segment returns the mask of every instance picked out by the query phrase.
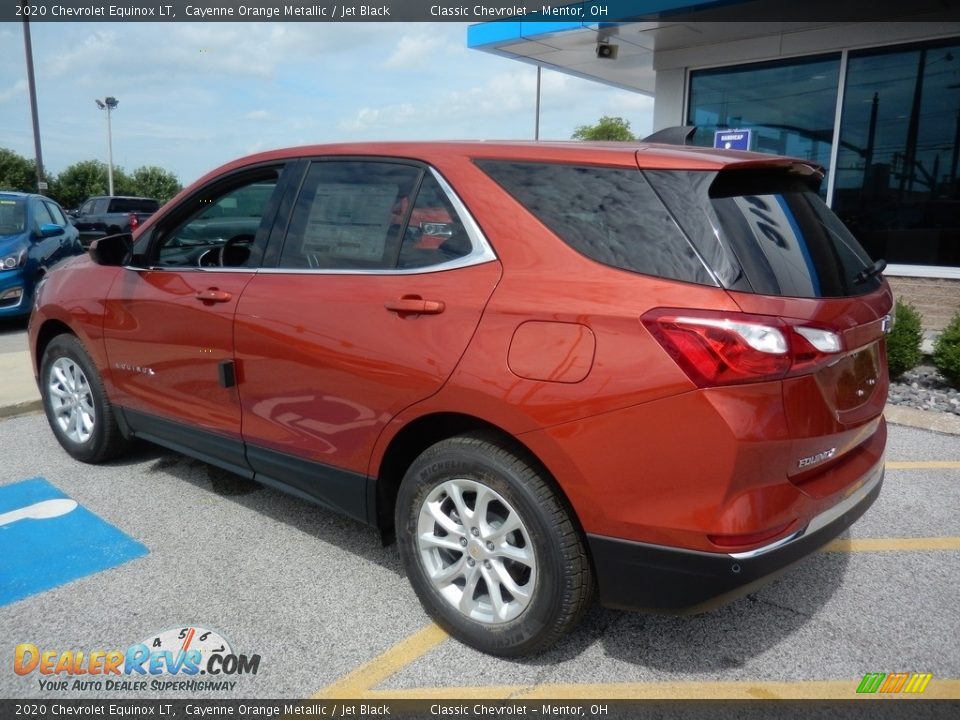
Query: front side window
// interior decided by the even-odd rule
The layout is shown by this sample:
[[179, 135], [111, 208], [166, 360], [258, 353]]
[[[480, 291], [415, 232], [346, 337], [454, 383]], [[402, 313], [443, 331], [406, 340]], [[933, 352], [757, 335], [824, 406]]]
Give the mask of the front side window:
[[278, 169], [268, 168], [232, 181], [186, 200], [185, 205], [175, 216], [185, 218], [168, 229], [161, 229], [153, 253], [153, 262], [160, 267], [255, 267], [259, 264], [260, 254], [254, 245], [258, 239], [264, 240], [272, 218], [267, 217], [279, 177]]
[[280, 267], [288, 269], [346, 270], [379, 270], [416, 269], [439, 265], [469, 254], [472, 246], [466, 232], [449, 200], [435, 178], [421, 167], [392, 162], [353, 160], [316, 161], [309, 169], [297, 202], [280, 258]]
[[45, 205], [52, 218], [54, 223], [62, 227], [66, 227], [68, 224], [67, 220], [59, 206], [53, 203], [47, 202]]
[[40, 201], [33, 200], [31, 203], [34, 219], [34, 231], [38, 233], [41, 226], [47, 224], [57, 224], [47, 208], [47, 204]]

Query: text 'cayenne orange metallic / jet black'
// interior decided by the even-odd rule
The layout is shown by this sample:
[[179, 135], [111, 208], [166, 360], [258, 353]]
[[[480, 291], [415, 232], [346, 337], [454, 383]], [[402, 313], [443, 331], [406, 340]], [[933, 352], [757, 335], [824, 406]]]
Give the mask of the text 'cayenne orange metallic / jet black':
[[876, 499], [882, 483], [887, 382], [884, 336], [893, 300], [880, 271], [818, 195], [821, 170], [802, 161], [765, 155], [646, 144], [397, 143], [303, 147], [256, 155], [225, 165], [189, 187], [129, 236], [102, 238], [84, 255], [45, 276], [31, 321], [30, 341], [48, 420], [62, 446], [77, 460], [102, 463], [137, 436], [350, 515], [395, 537], [410, 580], [429, 614], [453, 636], [488, 653], [513, 656], [539, 652], [575, 625], [594, 596], [609, 607], [695, 612], [745, 592], [843, 532]]

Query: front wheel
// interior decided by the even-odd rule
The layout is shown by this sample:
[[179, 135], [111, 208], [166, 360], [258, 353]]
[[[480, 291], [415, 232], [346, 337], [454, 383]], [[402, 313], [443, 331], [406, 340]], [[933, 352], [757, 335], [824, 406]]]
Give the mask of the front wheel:
[[517, 453], [477, 434], [444, 440], [425, 451], [409, 468], [399, 492], [395, 518], [400, 555], [412, 584], [427, 612], [452, 636], [484, 652], [504, 656], [521, 656], [540, 652], [577, 624], [592, 598], [592, 573], [581, 536], [563, 503], [540, 470]]
[[53, 339], [43, 353], [40, 374], [41, 393], [45, 412], [49, 423], [61, 446], [75, 459], [90, 463], [103, 462], [117, 455], [126, 445], [115, 419], [114, 410], [107, 397], [101, 381], [92, 361], [79, 340], [72, 335], [62, 334]]

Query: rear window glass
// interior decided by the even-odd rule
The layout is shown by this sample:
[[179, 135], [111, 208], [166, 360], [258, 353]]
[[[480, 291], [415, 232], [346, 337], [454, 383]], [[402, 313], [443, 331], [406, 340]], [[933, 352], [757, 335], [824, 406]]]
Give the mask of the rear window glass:
[[716, 282], [640, 170], [556, 164], [479, 160], [475, 163], [555, 234], [572, 248], [595, 261], [618, 268], [665, 278], [710, 285]]
[[873, 262], [853, 236], [804, 179], [784, 170], [741, 169], [718, 172], [702, 171], [644, 171], [647, 177], [699, 253], [703, 256], [725, 287], [759, 294], [808, 298], [853, 296], [872, 292], [881, 282], [876, 277], [857, 282], [857, 276]]
[[110, 203], [110, 208], [109, 212], [116, 212], [120, 213], [127, 212], [139, 212], [152, 213], [159, 209], [159, 201], [147, 199], [115, 198]]

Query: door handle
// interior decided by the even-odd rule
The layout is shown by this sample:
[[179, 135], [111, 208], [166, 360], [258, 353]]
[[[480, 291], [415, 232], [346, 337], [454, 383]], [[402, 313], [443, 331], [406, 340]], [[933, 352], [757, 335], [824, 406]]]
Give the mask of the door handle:
[[442, 301], [424, 300], [421, 296], [405, 296], [397, 300], [389, 301], [384, 304], [387, 310], [398, 314], [402, 317], [407, 315], [422, 314], [441, 314], [445, 309], [445, 303]]
[[222, 291], [215, 287], [202, 291], [198, 291], [196, 294], [196, 299], [205, 303], [218, 303], [227, 302], [232, 299], [232, 294], [226, 291]]

